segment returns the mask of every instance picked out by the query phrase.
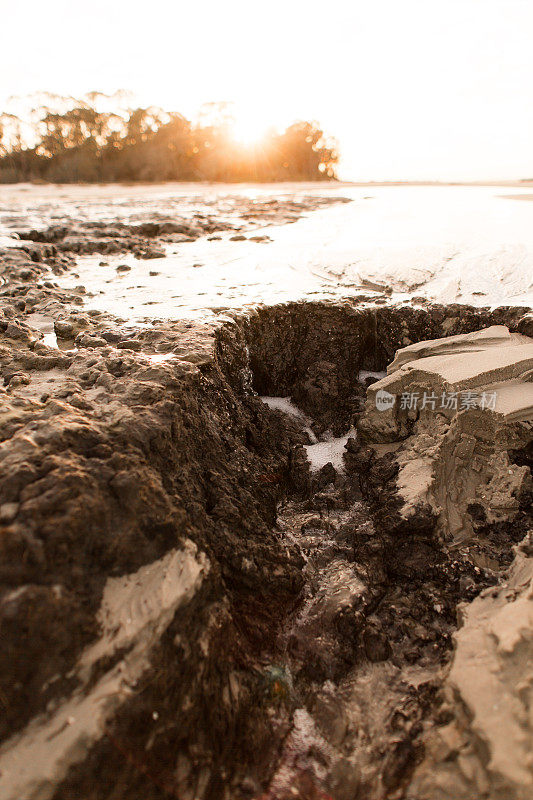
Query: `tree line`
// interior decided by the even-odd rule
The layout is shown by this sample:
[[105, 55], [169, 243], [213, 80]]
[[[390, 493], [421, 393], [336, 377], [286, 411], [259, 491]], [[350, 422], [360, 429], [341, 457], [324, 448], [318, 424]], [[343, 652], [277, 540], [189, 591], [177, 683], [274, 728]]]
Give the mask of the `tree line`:
[[328, 141], [318, 123], [307, 121], [296, 122], [281, 133], [270, 131], [260, 142], [245, 147], [233, 136], [231, 115], [227, 104], [210, 104], [208, 109], [195, 124], [181, 114], [152, 107], [121, 110], [103, 110], [101, 100], [107, 96], [94, 92], [80, 99], [56, 97], [57, 103], [50, 102], [33, 109], [24, 117], [6, 112], [0, 115], [0, 183], [43, 181], [62, 183], [81, 182], [176, 181], [272, 181], [335, 180], [338, 157], [334, 143]]

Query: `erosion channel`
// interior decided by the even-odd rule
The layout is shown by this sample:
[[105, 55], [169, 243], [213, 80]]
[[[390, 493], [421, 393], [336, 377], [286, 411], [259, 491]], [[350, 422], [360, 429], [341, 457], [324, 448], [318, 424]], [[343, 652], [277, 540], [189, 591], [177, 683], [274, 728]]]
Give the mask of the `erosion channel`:
[[[43, 341], [43, 316], [18, 303], [15, 291], [0, 323], [0, 360], [4, 382], [0, 420], [1, 652], [0, 796], [6, 800], [118, 800], [122, 798], [361, 800], [524, 800], [531, 796], [533, 565], [531, 464], [533, 431], [533, 319], [523, 308], [419, 307], [351, 302], [291, 303], [228, 315], [209, 323], [178, 321], [126, 328], [102, 313], [70, 313], [48, 301], [56, 343]], [[379, 410], [381, 392], [394, 396], [394, 405]], [[460, 404], [443, 406], [440, 397], [456, 394]], [[401, 400], [416, 393], [420, 403]]]

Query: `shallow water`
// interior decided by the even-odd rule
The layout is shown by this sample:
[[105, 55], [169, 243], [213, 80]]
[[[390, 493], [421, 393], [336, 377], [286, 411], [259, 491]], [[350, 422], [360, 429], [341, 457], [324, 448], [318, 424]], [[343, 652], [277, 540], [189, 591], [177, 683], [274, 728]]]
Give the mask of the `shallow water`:
[[[396, 301], [422, 297], [445, 303], [460, 302], [492, 307], [503, 304], [533, 305], [533, 203], [519, 201], [532, 195], [530, 190], [496, 186], [392, 186], [386, 187], [312, 184], [271, 186], [197, 186], [175, 184], [149, 187], [43, 187], [23, 186], [3, 188], [0, 204], [0, 236], [7, 236], [18, 227], [41, 227], [69, 219], [118, 220], [133, 223], [150, 219], [214, 211], [230, 221], [238, 216], [239, 198], [291, 197], [335, 195], [352, 198], [353, 202], [306, 213], [294, 224], [264, 226], [258, 231], [271, 237], [272, 242], [230, 241], [231, 231], [221, 233], [221, 240], [200, 239], [167, 247], [167, 257], [145, 261], [130, 256], [80, 256], [76, 269], [58, 279], [62, 287], [86, 286], [86, 305], [132, 319], [152, 317], [202, 317], [231, 308], [309, 298], [381, 295], [386, 289]], [[130, 272], [116, 274], [118, 263], [130, 265]]]

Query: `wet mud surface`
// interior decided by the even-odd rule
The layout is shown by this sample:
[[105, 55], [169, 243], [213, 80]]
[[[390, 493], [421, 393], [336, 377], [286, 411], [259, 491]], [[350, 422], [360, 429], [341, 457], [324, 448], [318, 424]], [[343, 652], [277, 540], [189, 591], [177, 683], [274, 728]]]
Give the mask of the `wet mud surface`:
[[[106, 255], [131, 252], [139, 259], [159, 258], [165, 256], [167, 246], [191, 242], [205, 235], [210, 240], [221, 232], [231, 232], [230, 241], [248, 240], [260, 243], [269, 241], [269, 234], [254, 233], [255, 229], [275, 225], [282, 225], [297, 221], [302, 214], [350, 200], [342, 197], [303, 196], [283, 199], [270, 197], [260, 198], [233, 197], [229, 195], [218, 200], [209, 202], [203, 198], [191, 199], [188, 203], [180, 202], [178, 207], [181, 216], [168, 209], [167, 214], [160, 212], [156, 215], [143, 213], [138, 214], [139, 219], [125, 221], [79, 218], [42, 228], [24, 229], [17, 228], [14, 233], [21, 240], [51, 245], [60, 253], [92, 255], [96, 253]], [[10, 229], [16, 220], [11, 220]]]
[[[437, 472], [430, 497], [407, 512], [400, 479], [408, 456], [427, 443], [424, 417], [398, 418], [387, 441], [370, 433], [378, 429], [368, 397], [397, 351], [411, 344], [505, 325], [512, 335], [531, 337], [531, 316], [524, 307], [398, 306], [388, 300], [294, 302], [226, 313], [209, 321], [161, 320], [135, 324], [87, 307], [81, 291], [60, 288], [53, 274], [70, 267], [76, 250], [60, 246], [72, 231], [52, 241], [36, 239], [1, 252], [0, 389], [1, 676], [0, 779], [4, 798], [104, 799], [137, 798], [312, 800], [470, 800], [474, 797], [526, 799], [532, 780], [527, 760], [531, 577], [531, 419], [491, 427], [521, 483], [496, 486], [505, 517], [495, 521], [480, 502], [468, 504], [469, 537], [458, 542], [431, 502], [442, 491]], [[498, 685], [485, 686], [483, 702], [469, 673], [477, 657], [467, 649], [472, 640]], [[492, 702], [510, 710], [496, 720], [485, 717]], [[502, 753], [504, 737], [515, 743], [515, 760]], [[180, 234], [159, 229], [149, 241]], [[117, 228], [131, 243], [139, 232]]]

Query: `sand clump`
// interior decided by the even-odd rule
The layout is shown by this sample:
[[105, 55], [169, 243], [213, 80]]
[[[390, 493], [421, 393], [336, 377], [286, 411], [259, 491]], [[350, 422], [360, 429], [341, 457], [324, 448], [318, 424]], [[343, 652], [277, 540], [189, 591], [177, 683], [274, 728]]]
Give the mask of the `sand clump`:
[[[533, 338], [517, 333], [511, 334], [505, 326], [494, 326], [485, 330], [431, 342], [422, 342], [400, 350], [388, 370], [388, 376], [370, 386], [364, 415], [359, 425], [363, 441], [397, 444], [395, 459], [400, 469], [396, 479], [399, 516], [405, 520], [425, 507], [436, 518], [443, 537], [458, 543], [469, 539], [481, 524], [511, 521], [532, 488], [528, 467], [514, 462], [513, 453], [529, 448], [533, 437]], [[381, 410], [377, 407], [384, 391], [394, 398], [393, 406]]]

